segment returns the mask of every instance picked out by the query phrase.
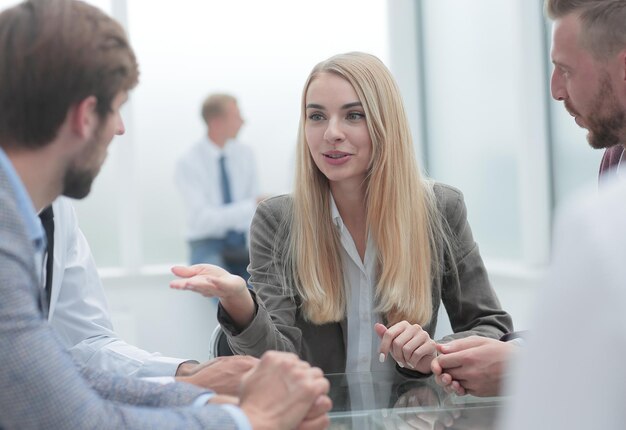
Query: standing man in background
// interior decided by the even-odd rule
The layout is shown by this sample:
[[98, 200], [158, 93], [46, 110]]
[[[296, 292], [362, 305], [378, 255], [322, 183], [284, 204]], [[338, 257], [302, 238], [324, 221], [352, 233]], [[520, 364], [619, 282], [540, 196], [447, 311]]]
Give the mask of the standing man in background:
[[248, 279], [247, 266], [249, 262], [247, 239], [250, 223], [259, 201], [258, 182], [254, 157], [250, 148], [235, 140], [243, 122], [235, 97], [227, 94], [212, 94], [202, 104], [202, 116], [208, 128], [207, 135], [194, 145], [180, 160], [176, 169], [176, 182], [187, 208], [187, 236], [190, 247], [190, 264], [207, 263], [223, 267], [233, 274]]

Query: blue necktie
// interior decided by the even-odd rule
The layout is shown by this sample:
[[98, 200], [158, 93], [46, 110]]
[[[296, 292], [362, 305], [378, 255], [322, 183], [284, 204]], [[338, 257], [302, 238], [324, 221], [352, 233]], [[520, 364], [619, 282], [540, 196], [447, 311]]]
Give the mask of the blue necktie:
[[[221, 155], [219, 160], [220, 170], [221, 186], [223, 199], [223, 203], [226, 204], [232, 203], [232, 199], [228, 174], [226, 168], [226, 160], [224, 155]], [[232, 248], [245, 248], [245, 234], [231, 230], [226, 232], [225, 245]]]
[[223, 204], [228, 204], [232, 202], [232, 198], [230, 190], [230, 185], [225, 163], [226, 160], [224, 155], [221, 155], [219, 162], [220, 168], [221, 188], [223, 199]]

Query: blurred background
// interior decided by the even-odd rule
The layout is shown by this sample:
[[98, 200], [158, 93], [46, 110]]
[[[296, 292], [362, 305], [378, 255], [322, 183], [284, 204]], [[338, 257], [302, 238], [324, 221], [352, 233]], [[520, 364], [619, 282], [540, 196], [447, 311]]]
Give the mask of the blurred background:
[[[302, 85], [313, 65], [333, 54], [355, 50], [373, 53], [389, 66], [400, 85], [411, 124], [416, 153], [425, 172], [434, 179], [458, 187], [464, 192], [471, 226], [502, 304], [512, 314], [517, 329], [524, 329], [532, 316], [535, 295], [540, 296], [540, 277], [549, 259], [552, 220], [557, 206], [576, 189], [596, 180], [601, 152], [592, 150], [571, 117], [549, 94], [550, 61], [549, 56], [550, 25], [542, 15], [542, 0], [318, 0], [314, 3], [285, 0], [174, 1], [126, 0], [89, 0], [125, 25], [140, 65], [140, 82], [123, 111], [127, 132], [111, 144], [108, 159], [89, 197], [75, 204], [81, 226], [88, 240], [103, 278], [116, 329], [125, 340], [147, 350], [202, 360], [208, 355], [210, 335], [215, 325], [215, 304], [195, 294], [169, 290], [170, 266], [187, 261], [183, 208], [173, 180], [175, 161], [206, 132], [199, 106], [210, 92], [227, 92], [237, 97], [245, 123], [238, 137], [256, 152], [262, 194], [282, 194], [290, 191]], [[0, 0], [1, 9], [18, 2]], [[441, 323], [440, 334], [450, 327]]]

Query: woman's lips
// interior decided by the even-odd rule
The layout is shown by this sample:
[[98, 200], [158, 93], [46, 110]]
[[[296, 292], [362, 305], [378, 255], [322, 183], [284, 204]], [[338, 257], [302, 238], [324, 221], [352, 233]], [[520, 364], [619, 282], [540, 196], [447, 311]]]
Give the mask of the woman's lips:
[[330, 151], [332, 152], [323, 153], [324, 159], [328, 164], [333, 165], [340, 165], [344, 164], [348, 162], [353, 155], [348, 153], [337, 151]]

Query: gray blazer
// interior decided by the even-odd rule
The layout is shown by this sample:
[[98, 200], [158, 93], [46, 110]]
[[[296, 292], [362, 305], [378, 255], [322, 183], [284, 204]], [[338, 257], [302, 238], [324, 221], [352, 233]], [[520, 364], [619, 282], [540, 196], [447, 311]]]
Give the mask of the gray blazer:
[[[251, 226], [251, 262], [249, 268], [257, 310], [255, 317], [248, 327], [239, 332], [221, 306], [218, 311], [218, 319], [227, 335], [232, 350], [237, 353], [258, 356], [267, 350], [291, 351], [328, 373], [346, 372], [346, 345], [347, 321], [318, 325], [310, 323], [303, 318], [300, 308], [300, 299], [297, 295], [294, 301], [289, 294], [284, 294], [277, 267], [283, 261], [273, 262], [273, 244], [285, 242], [290, 220], [286, 218], [291, 211], [292, 200], [290, 196], [280, 196], [266, 200], [259, 205]], [[513, 329], [511, 317], [502, 309], [489, 280], [466, 217], [466, 209], [461, 191], [447, 185], [435, 184], [434, 189], [439, 208], [456, 239], [454, 254], [456, 270], [447, 270], [440, 282], [432, 285], [433, 305], [433, 316], [429, 324], [423, 328], [433, 337], [436, 328], [438, 309], [442, 301], [449, 315], [451, 324], [455, 333], [447, 338], [456, 338], [478, 335], [497, 339]], [[440, 255], [441, 262], [449, 262], [449, 256]], [[292, 291], [294, 285], [287, 285]]]
[[0, 167], [0, 363], [0, 429], [7, 429], [149, 429], [165, 428], [198, 429], [236, 429], [235, 423], [225, 410], [216, 406], [193, 408], [189, 406], [204, 390], [182, 383], [162, 385], [77, 367], [44, 318], [41, 311], [41, 292], [34, 260], [34, 247], [28, 237], [5, 173]]

